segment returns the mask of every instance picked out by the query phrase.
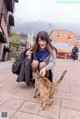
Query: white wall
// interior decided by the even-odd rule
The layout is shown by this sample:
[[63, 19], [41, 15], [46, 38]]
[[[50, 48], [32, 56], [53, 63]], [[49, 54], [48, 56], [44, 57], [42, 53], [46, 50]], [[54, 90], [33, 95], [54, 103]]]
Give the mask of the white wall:
[[53, 46], [54, 46], [59, 50], [67, 50], [71, 51], [74, 46], [75, 45], [71, 44], [59, 42], [51, 41], [53, 42], [51, 42]]

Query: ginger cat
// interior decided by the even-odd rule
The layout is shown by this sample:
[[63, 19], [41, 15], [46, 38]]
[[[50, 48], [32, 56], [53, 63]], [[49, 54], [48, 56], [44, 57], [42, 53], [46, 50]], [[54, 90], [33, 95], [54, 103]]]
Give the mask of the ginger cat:
[[33, 97], [35, 98], [36, 97], [40, 94], [41, 99], [42, 103], [41, 104], [41, 108], [39, 109], [44, 110], [46, 106], [47, 105], [51, 105], [53, 101], [53, 95], [55, 91], [56, 88], [60, 82], [61, 82], [65, 75], [67, 71], [65, 70], [57, 82], [56, 81], [53, 85], [52, 81], [51, 83], [49, 79], [45, 77], [40, 77], [42, 76], [38, 73], [40, 72], [33, 73], [33, 77], [35, 80], [35, 92]]

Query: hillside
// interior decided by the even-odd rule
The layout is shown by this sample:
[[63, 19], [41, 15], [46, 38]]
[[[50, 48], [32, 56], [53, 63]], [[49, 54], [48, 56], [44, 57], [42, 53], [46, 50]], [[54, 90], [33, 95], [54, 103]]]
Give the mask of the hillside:
[[43, 30], [50, 32], [51, 31], [57, 29], [66, 30], [71, 31], [78, 34], [79, 36], [80, 32], [80, 25], [72, 24], [66, 24], [56, 23], [52, 23], [41, 21], [32, 22], [24, 23], [19, 23], [16, 21], [15, 20], [15, 25], [14, 30], [17, 32], [21, 32], [19, 33], [23, 32], [26, 33], [37, 32]]

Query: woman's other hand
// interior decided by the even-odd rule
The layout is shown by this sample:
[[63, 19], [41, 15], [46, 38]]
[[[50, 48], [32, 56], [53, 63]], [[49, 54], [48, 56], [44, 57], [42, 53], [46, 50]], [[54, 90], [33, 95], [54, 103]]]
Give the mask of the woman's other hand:
[[46, 74], [46, 68], [45, 67], [40, 70], [40, 74], [43, 78]]
[[27, 56], [31, 56], [32, 54], [32, 52], [30, 48], [26, 53]]

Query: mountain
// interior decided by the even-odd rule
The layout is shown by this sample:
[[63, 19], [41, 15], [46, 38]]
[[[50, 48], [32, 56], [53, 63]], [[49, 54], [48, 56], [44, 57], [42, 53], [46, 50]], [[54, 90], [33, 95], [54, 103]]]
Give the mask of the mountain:
[[52, 32], [50, 31], [58, 29], [62, 30], [66, 30], [71, 31], [78, 34], [79, 36], [80, 32], [80, 25], [73, 24], [69, 24], [55, 23], [46, 22], [42, 21], [38, 21], [25, 23], [20, 23], [17, 21], [15, 21], [15, 25], [14, 29], [16, 32], [20, 32], [21, 34], [21, 32], [25, 33], [29, 33], [36, 32], [43, 30], [44, 32], [44, 30], [48, 32]]

